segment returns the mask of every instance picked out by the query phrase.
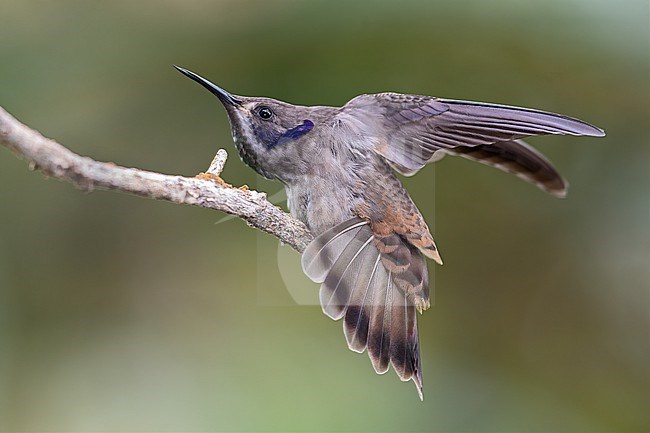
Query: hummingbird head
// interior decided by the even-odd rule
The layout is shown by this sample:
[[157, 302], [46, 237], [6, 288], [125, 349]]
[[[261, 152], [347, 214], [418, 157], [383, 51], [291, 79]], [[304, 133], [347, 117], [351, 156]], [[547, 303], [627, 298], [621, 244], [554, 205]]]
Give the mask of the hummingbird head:
[[188, 70], [175, 66], [177, 70], [206, 88], [220, 100], [228, 114], [232, 136], [241, 159], [258, 173], [266, 178], [289, 182], [292, 177], [303, 174], [308, 170], [308, 159], [314, 146], [308, 138], [315, 127], [314, 116], [311, 107], [297, 106], [269, 98], [261, 97], [245, 97], [231, 94], [213, 83]]

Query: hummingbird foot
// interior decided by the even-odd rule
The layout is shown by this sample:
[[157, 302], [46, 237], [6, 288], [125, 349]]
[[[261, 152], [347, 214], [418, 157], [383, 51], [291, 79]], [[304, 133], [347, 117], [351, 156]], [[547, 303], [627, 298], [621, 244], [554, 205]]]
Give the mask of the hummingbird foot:
[[216, 183], [223, 187], [228, 188], [236, 188], [230, 184], [226, 182], [219, 176], [212, 173], [207, 172], [209, 173], [202, 172], [194, 177], [198, 179], [211, 181]]

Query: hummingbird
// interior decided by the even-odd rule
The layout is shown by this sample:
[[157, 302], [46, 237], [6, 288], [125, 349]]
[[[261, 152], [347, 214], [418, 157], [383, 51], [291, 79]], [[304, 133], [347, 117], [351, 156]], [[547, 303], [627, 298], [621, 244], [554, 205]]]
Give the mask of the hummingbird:
[[219, 99], [227, 113], [234, 143], [242, 161], [265, 178], [279, 181], [285, 186], [290, 214], [304, 223], [315, 237], [302, 254], [301, 262], [304, 273], [320, 286], [319, 296], [323, 313], [335, 320], [343, 319], [343, 328], [348, 347], [355, 352], [367, 352], [375, 372], [383, 375], [391, 366], [402, 381], [413, 380], [422, 401], [422, 375], [416, 311], [421, 313], [430, 306], [426, 258], [442, 264], [440, 254], [425, 220], [395, 173], [411, 177], [426, 165], [450, 154], [485, 164], [515, 175], [556, 197], [566, 197], [568, 184], [546, 157], [520, 139], [531, 136], [552, 134], [600, 137], [606, 135], [602, 129], [572, 117], [527, 108], [390, 92], [357, 96], [340, 107], [295, 105], [271, 98], [234, 95], [191, 71], [175, 66], [178, 71], [203, 86]]

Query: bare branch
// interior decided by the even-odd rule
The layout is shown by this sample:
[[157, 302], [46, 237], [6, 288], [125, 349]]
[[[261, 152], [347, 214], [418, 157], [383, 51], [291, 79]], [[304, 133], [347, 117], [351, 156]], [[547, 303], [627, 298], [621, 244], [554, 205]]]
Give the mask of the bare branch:
[[227, 156], [224, 149], [219, 150], [206, 174], [195, 178], [164, 174], [119, 166], [111, 163], [101, 162], [79, 155], [21, 123], [0, 106], [0, 143], [28, 162], [30, 168], [39, 170], [51, 177], [67, 181], [86, 191], [97, 189], [116, 190], [157, 200], [163, 200], [217, 210], [231, 214], [243, 219], [251, 226], [273, 235], [301, 253], [313, 237], [307, 228], [302, 223], [269, 202], [266, 198], [266, 194], [251, 190], [230, 187], [218, 177], [223, 169]]
[[220, 176], [220, 175], [224, 168], [228, 155], [225, 149], [219, 149], [216, 154], [211, 163], [207, 173], [216, 176]]

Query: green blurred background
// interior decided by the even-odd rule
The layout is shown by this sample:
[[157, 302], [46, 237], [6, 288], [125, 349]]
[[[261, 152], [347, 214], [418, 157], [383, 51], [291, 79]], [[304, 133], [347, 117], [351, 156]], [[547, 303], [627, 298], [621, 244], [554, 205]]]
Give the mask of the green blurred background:
[[648, 431], [649, 353], [649, 81], [648, 2], [644, 0], [401, 2], [357, 1], [0, 1], [0, 104], [22, 121], [80, 153], [116, 163], [169, 173], [193, 175], [206, 169], [218, 146], [230, 151], [224, 179], [274, 193], [282, 187], [259, 179], [235, 157], [225, 114], [215, 99], [171, 68], [172, 63], [190, 68], [238, 94], [269, 96], [299, 104], [341, 105], [356, 94], [389, 90], [534, 107], [576, 116], [606, 129], [607, 138], [541, 137], [530, 141], [553, 160], [572, 185], [567, 200], [554, 199], [515, 178], [468, 161], [448, 158], [405, 182], [433, 230], [446, 265], [435, 269], [435, 306], [420, 319], [425, 399], [421, 404], [412, 384], [402, 384], [393, 373], [377, 377], [366, 357], [348, 351], [340, 325], [323, 316], [318, 306], [297, 305], [315, 299], [317, 287], [300, 274], [298, 255], [235, 219], [215, 225], [223, 214], [109, 192], [84, 193], [34, 172], [5, 149], [0, 150], [0, 430], [123, 431]]

